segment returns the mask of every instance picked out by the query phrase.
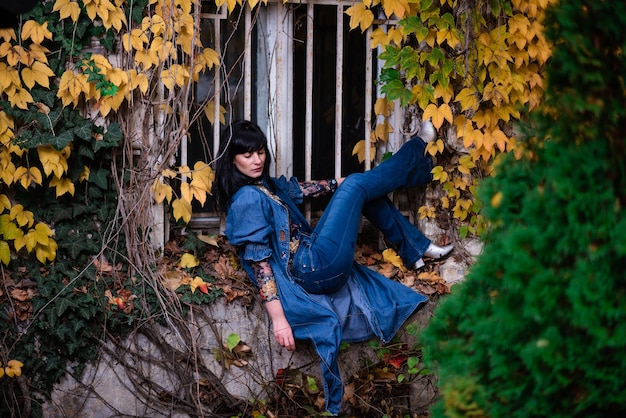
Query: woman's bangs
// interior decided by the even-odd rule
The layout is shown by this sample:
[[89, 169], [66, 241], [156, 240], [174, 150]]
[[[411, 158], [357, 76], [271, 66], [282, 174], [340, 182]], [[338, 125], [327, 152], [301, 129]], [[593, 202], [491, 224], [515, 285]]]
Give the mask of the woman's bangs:
[[233, 136], [231, 145], [234, 155], [257, 151], [266, 148], [265, 138], [257, 133], [242, 129]]

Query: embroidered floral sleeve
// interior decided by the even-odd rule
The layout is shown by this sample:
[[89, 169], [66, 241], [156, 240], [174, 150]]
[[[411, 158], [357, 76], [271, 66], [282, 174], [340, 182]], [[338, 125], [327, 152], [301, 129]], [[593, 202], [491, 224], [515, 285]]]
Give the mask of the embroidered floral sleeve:
[[317, 197], [322, 196], [328, 193], [334, 192], [337, 188], [338, 184], [336, 179], [329, 179], [325, 180], [303, 182], [300, 182], [300, 187], [303, 193], [304, 197]]
[[259, 288], [261, 299], [263, 302], [267, 302], [280, 299], [278, 293], [273, 271], [268, 261], [264, 259], [263, 261], [253, 262], [252, 267], [256, 282]]

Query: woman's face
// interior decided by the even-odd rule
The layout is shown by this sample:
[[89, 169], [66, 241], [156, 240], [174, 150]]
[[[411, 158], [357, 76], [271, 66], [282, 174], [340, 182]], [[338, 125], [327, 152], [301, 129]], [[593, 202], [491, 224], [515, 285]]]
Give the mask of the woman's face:
[[266, 158], [266, 154], [265, 149], [261, 149], [261, 150], [238, 154], [234, 157], [234, 165], [241, 173], [251, 178], [259, 178], [263, 175], [263, 170]]

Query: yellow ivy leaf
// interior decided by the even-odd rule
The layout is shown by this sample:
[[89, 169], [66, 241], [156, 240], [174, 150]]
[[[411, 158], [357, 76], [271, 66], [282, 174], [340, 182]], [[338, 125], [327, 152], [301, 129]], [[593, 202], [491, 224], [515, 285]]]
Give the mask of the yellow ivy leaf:
[[[11, 259], [11, 252], [8, 244], [6, 241], [0, 240], [0, 260], [4, 265], [8, 265]], [[0, 373], [0, 377], [2, 376]]]
[[463, 221], [467, 217], [469, 213], [469, 209], [472, 207], [473, 203], [470, 199], [458, 199], [453, 210], [453, 216]]
[[192, 173], [192, 178], [191, 185], [203, 190], [207, 193], [211, 193], [212, 189], [212, 185], [215, 178], [215, 174], [213, 170], [210, 165], [202, 161], [197, 161], [194, 165], [194, 169]]
[[1, 212], [6, 209], [10, 209], [11, 207], [11, 203], [8, 197], [4, 194], [0, 194], [0, 209], [2, 209], [2, 211], [0, 211]]
[[[126, 24], [126, 17], [123, 10], [118, 7], [113, 7], [113, 10], [109, 10], [108, 13], [103, 13], [104, 16], [101, 15], [103, 23], [103, 26], [109, 29], [112, 27], [119, 31], [123, 28], [121, 27]], [[102, 3], [110, 3], [105, 0], [101, 0]]]
[[499, 149], [503, 152], [506, 150], [506, 146], [509, 141], [507, 137], [503, 131], [499, 129], [495, 129], [491, 134], [492, 139]]
[[41, 186], [42, 182], [42, 177], [41, 173], [37, 167], [32, 167], [28, 169], [22, 165], [15, 170], [14, 177], [14, 183], [19, 181], [24, 188], [27, 189], [29, 188], [32, 182], [33, 182]]
[[26, 89], [20, 88], [15, 90], [12, 94], [8, 94], [9, 101], [13, 107], [17, 107], [24, 110], [28, 110], [28, 103], [32, 103], [34, 101], [32, 96]]
[[428, 106], [431, 101], [434, 101], [434, 89], [429, 85], [423, 85], [419, 83], [413, 86], [411, 90], [413, 95], [414, 100], [418, 103], [420, 109], [424, 109]]
[[7, 66], [4, 62], [0, 62], [0, 90], [2, 90], [6, 93], [8, 93], [8, 89], [12, 86], [19, 87], [22, 85], [21, 84], [18, 71], [14, 68], [10, 66]]
[[183, 254], [178, 264], [179, 268], [192, 268], [196, 267], [200, 264], [199, 260], [192, 254], [190, 253], [187, 253]]
[[84, 181], [88, 181], [90, 174], [90, 169], [88, 166], [84, 166], [83, 170], [80, 175], [78, 181], [82, 183]]
[[434, 90], [434, 96], [437, 100], [437, 98], [442, 98], [445, 103], [449, 103], [453, 96], [454, 96], [454, 92], [452, 84], [451, 83], [446, 87], [444, 87], [440, 84], [437, 85]]
[[50, 187], [56, 187], [56, 198], [68, 193], [73, 196], [75, 192], [75, 186], [69, 178], [61, 178], [54, 176], [50, 181]]
[[[259, 0], [250, 0], [247, 2], [251, 10], [255, 8], [258, 3], [259, 5]], [[267, 5], [267, 0], [262, 0], [262, 3], [265, 5]]]
[[35, 44], [41, 44], [44, 39], [52, 40], [53, 36], [51, 32], [47, 29], [48, 22], [46, 21], [40, 24], [34, 20], [29, 20], [24, 23], [21, 32], [21, 39], [24, 41], [30, 38]]
[[16, 40], [16, 31], [12, 28], [2, 28], [4, 29], [0, 29], [0, 39], [2, 39], [6, 41]]
[[192, 184], [185, 182], [181, 183], [181, 197], [188, 202], [192, 202], [194, 198], [199, 201], [203, 206], [206, 201], [206, 192], [200, 187], [198, 187], [198, 184]]
[[166, 199], [168, 203], [171, 202], [172, 196], [172, 190], [171, 186], [162, 182], [160, 178], [154, 180], [151, 190], [154, 195], [155, 202], [160, 204]]
[[470, 128], [465, 134], [463, 140], [464, 148], [468, 148], [473, 145], [474, 147], [478, 148], [482, 146], [484, 141], [484, 136], [481, 130]]
[[173, 170], [169, 169], [166, 169], [161, 172], [161, 175], [167, 178], [172, 178], [172, 179], [177, 177], [177, 173]]
[[388, 30], [388, 38], [389, 40], [397, 45], [399, 45], [403, 42], [405, 37], [402, 31], [399, 29], [392, 27], [391, 26]]
[[361, 2], [357, 2], [346, 10], [345, 13], [350, 16], [350, 20], [349, 25], [351, 30], [352, 30], [359, 26], [362, 33], [373, 24], [374, 17], [373, 13]]
[[80, 15], [80, 7], [78, 3], [70, 0], [57, 0], [54, 5], [53, 11], [59, 11], [59, 15], [60, 19], [65, 19], [70, 17], [75, 24], [77, 22]]
[[438, 107], [434, 104], [428, 105], [424, 111], [422, 118], [425, 120], [431, 117], [431, 120], [436, 129], [440, 129], [445, 119], [450, 123], [454, 122], [453, 121], [452, 111], [450, 106], [445, 103]]
[[169, 90], [173, 90], [175, 86], [182, 87], [189, 78], [189, 71], [180, 64], [174, 64], [169, 68], [165, 70], [161, 73], [161, 79], [163, 83]]
[[458, 171], [464, 174], [470, 175], [469, 174], [471, 173], [471, 169], [476, 167], [475, 163], [473, 162], [471, 157], [469, 155], [465, 155], [459, 159], [459, 164], [457, 167]]
[[389, 248], [389, 249], [384, 250], [382, 254], [383, 258], [384, 261], [389, 262], [396, 267], [398, 267], [401, 271], [406, 272], [407, 270], [402, 261], [400, 257], [393, 249]]
[[11, 45], [7, 43], [3, 44], [3, 53], [6, 47], [6, 53], [1, 54], [6, 55], [6, 59], [8, 64], [13, 67], [16, 67], [18, 63], [29, 65], [29, 55], [27, 51], [20, 45]]
[[406, 14], [409, 9], [408, 1], [404, 0], [382, 0], [382, 6], [386, 16], [388, 18], [394, 15], [399, 19], [403, 18]]
[[376, 100], [374, 107], [375, 114], [380, 116], [389, 117], [394, 107], [394, 102], [390, 101], [383, 97], [381, 97]]
[[110, 82], [119, 87], [128, 84], [128, 75], [123, 69], [119, 68], [113, 68], [107, 72], [107, 78]]
[[13, 180], [15, 171], [16, 169], [14, 164], [10, 161], [0, 170], [0, 178], [6, 185], [10, 185], [13, 184]]
[[461, 90], [456, 96], [455, 101], [461, 104], [461, 111], [463, 112], [469, 110], [477, 110], [479, 103], [476, 90], [471, 88], [466, 87]]
[[[211, 124], [215, 125], [215, 100], [210, 100], [205, 107], [204, 111], [205, 115]], [[225, 124], [225, 117], [226, 109], [222, 106], [220, 104], [219, 115], [219, 120], [221, 124]]]
[[[36, 230], [30, 229], [24, 236], [22, 239], [18, 240], [16, 239], [14, 243], [15, 249], [17, 252], [23, 247], [25, 247], [27, 252], [30, 253], [37, 247], [38, 243], [38, 235]], [[47, 241], [44, 245], [45, 246], [49, 245]]]
[[527, 51], [525, 51], [525, 48], [528, 43], [528, 41], [525, 35], [521, 33], [517, 33], [510, 36], [509, 42], [517, 47], [517, 52], [513, 49], [511, 50], [511, 54], [515, 59], [516, 67], [519, 67], [523, 63], [528, 61], [529, 56]]
[[47, 55], [50, 51], [45, 47], [41, 45], [32, 43], [29, 47], [28, 53], [29, 59], [29, 65], [35, 61], [39, 61], [45, 64], [49, 63], [48, 62]]
[[23, 248], [25, 247], [28, 253], [32, 252], [37, 244], [36, 239], [36, 233], [34, 230], [30, 230], [22, 237], [18, 238], [14, 240], [14, 245], [15, 251], [19, 252]]
[[89, 93], [90, 87], [85, 74], [75, 74], [72, 70], [68, 70], [63, 73], [61, 77], [57, 94], [57, 97], [61, 99], [64, 106], [74, 103], [76, 105], [82, 93]]
[[10, 210], [10, 215], [11, 219], [15, 220], [19, 226], [26, 226], [31, 227], [34, 223], [34, 216], [32, 212], [24, 209], [23, 205], [19, 204], [15, 204], [17, 205], [12, 206]]
[[389, 44], [390, 44], [390, 39], [388, 35], [381, 27], [378, 28], [372, 31], [371, 38], [371, 45], [372, 49], [374, 49], [379, 46], [379, 45], [384, 47], [385, 46]]
[[148, 90], [149, 86], [149, 81], [147, 75], [142, 72], [138, 74], [136, 70], [132, 69], [128, 71], [129, 92], [139, 87], [140, 93], [146, 94]]
[[35, 235], [37, 243], [47, 247], [52, 240], [49, 238], [55, 235], [53, 231], [47, 224], [40, 222], [35, 226], [35, 231], [36, 235]]
[[384, 121], [377, 124], [375, 129], [374, 132], [375, 138], [384, 142], [388, 142], [389, 137], [389, 133], [393, 132], [393, 128], [390, 123], [388, 119], [385, 119]]
[[49, 86], [49, 77], [54, 77], [54, 72], [45, 64], [36, 60], [31, 67], [25, 67], [21, 73], [23, 82], [27, 87], [32, 88], [36, 83], [46, 88], [50, 87]]
[[201, 277], [197, 276], [190, 282], [190, 288], [193, 294], [197, 288], [199, 290], [203, 293], [208, 293], [208, 289], [207, 284]]
[[218, 66], [220, 62], [220, 58], [218, 54], [214, 49], [210, 48], [204, 48], [203, 52], [202, 53], [199, 58], [205, 62], [206, 67], [210, 69], [214, 66]]
[[212, 69], [215, 65], [219, 65], [219, 56], [216, 51], [210, 48], [205, 48], [202, 53], [198, 55], [194, 65], [193, 73], [194, 81], [198, 81], [199, 74], [208, 69]]
[[176, 199], [172, 202], [173, 214], [175, 219], [178, 220], [182, 219], [186, 224], [191, 220], [192, 210], [190, 202], [183, 199]]
[[442, 153], [444, 149], [444, 144], [443, 140], [439, 139], [437, 141], [433, 141], [428, 143], [426, 147], [426, 152], [432, 156], [436, 156], [437, 153]]
[[[352, 155], [356, 155], [360, 163], [363, 163], [365, 160], [365, 140], [360, 140], [354, 146], [352, 151]], [[376, 147], [374, 142], [370, 140], [370, 160], [373, 161], [375, 157], [376, 153]]]
[[[165, 22], [161, 16], [157, 15], [153, 15], [149, 21], [149, 27], [151, 32], [155, 35], [160, 35], [164, 34], [166, 29], [166, 25]], [[144, 20], [149, 19], [147, 16]], [[143, 21], [142, 23], [142, 29], [143, 27]]]
[[436, 215], [435, 208], [431, 206], [422, 206], [418, 209], [419, 219], [434, 219]]
[[142, 66], [144, 70], [148, 70], [154, 65], [158, 64], [158, 58], [156, 50], [152, 49], [145, 51], [137, 51], [134, 56], [135, 63]]
[[436, 41], [436, 37], [437, 31], [433, 29], [431, 29], [430, 31], [429, 29], [427, 36], [422, 40], [427, 43], [431, 48], [434, 47]]
[[94, 0], [84, 0], [83, 2], [87, 12], [88, 17], [93, 21], [96, 18], [98, 11], [99, 4]]
[[49, 145], [43, 146], [39, 145], [37, 148], [38, 155], [46, 176], [48, 176], [53, 173], [57, 177], [61, 177], [68, 169], [68, 165], [66, 157], [64, 156], [62, 152]]
[[50, 240], [49, 244], [47, 246], [37, 245], [35, 248], [35, 254], [40, 263], [44, 264], [48, 261], [53, 261], [56, 257], [56, 253], [58, 246], [54, 240]]
[[125, 51], [129, 52], [133, 49], [141, 51], [145, 50], [145, 44], [149, 43], [149, 38], [143, 30], [139, 29], [134, 29], [129, 33], [124, 34], [122, 38], [122, 43]]
[[[507, 23], [509, 27], [509, 31], [511, 34], [520, 33], [526, 37], [531, 27], [531, 23], [527, 16], [521, 13], [517, 13], [508, 19]], [[534, 35], [533, 31], [532, 37], [527, 40], [531, 40]]]
[[436, 166], [430, 171], [433, 175], [433, 179], [442, 183], [446, 182], [448, 179], [448, 174], [444, 169], [442, 166]]
[[[23, 363], [17, 360], [13, 359], [14, 360], [10, 360], [7, 362], [7, 366], [5, 369], [6, 372], [9, 377], [18, 377], [22, 375], [21, 368], [23, 367]], [[11, 375], [9, 375], [9, 370], [11, 370]]]
[[24, 233], [23, 230], [18, 227], [15, 222], [12, 221], [9, 214], [0, 215], [0, 233], [3, 237], [4, 240], [13, 240], [22, 237]]
[[448, 45], [448, 46], [454, 49], [461, 43], [459, 38], [458, 31], [453, 27], [445, 28], [438, 30], [436, 35], [437, 43], [442, 46], [445, 41]]

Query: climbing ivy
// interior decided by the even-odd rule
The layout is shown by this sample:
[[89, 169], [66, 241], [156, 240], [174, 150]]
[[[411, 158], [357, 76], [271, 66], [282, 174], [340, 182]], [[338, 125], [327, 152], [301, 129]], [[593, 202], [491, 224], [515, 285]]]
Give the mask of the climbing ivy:
[[[422, 120], [431, 120], [438, 133], [438, 139], [428, 144], [427, 152], [438, 158], [433, 173], [435, 181], [439, 182], [443, 193], [438, 200], [432, 200], [418, 210], [421, 218], [435, 218], [437, 213], [450, 211], [462, 237], [483, 232], [485, 224], [480, 214], [481, 204], [474, 193], [480, 179], [491, 174], [492, 163], [501, 154], [518, 150], [514, 123], [536, 108], [544, 91], [543, 67], [550, 56], [551, 50], [542, 33], [542, 21], [546, 7], [555, 2], [550, 0], [474, 1], [444, 0], [440, 1], [422, 0], [414, 2], [374, 0], [356, 4], [348, 9], [351, 27], [365, 30], [373, 25], [375, 11], [381, 8], [389, 23], [374, 29], [371, 34], [371, 46], [383, 50], [378, 57], [384, 62], [380, 80], [381, 90], [385, 95], [375, 106], [379, 124], [373, 133], [372, 142], [386, 142], [390, 131], [404, 128], [400, 126], [391, 127], [389, 119], [390, 110], [395, 106], [414, 108]], [[363, 160], [363, 143], [356, 145], [354, 152]]]

